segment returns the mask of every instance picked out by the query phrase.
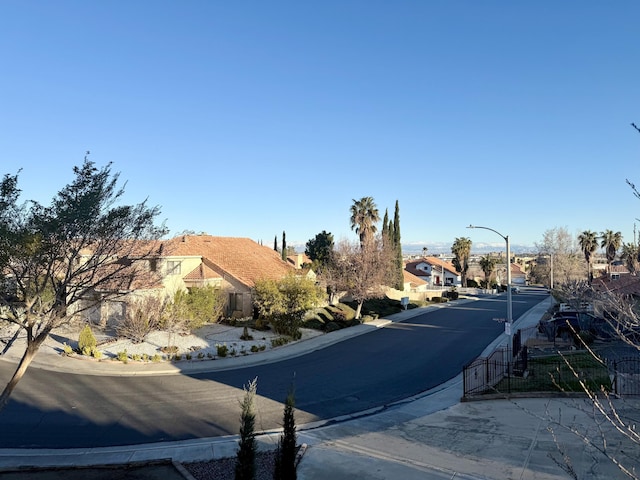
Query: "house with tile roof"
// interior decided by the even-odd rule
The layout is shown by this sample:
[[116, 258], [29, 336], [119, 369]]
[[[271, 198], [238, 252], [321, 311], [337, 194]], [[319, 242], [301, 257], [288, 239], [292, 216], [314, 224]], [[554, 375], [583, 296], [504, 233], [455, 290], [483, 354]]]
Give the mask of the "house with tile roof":
[[608, 292], [627, 297], [635, 297], [636, 299], [640, 299], [640, 277], [629, 274], [617, 275], [613, 274], [611, 275], [604, 275], [592, 281], [592, 288], [598, 292]]
[[251, 316], [253, 312], [253, 302], [252, 291], [257, 280], [266, 279], [279, 279], [297, 270], [288, 262], [283, 261], [279, 253], [248, 238], [228, 237], [221, 237], [206, 235], [181, 235], [163, 243], [158, 256], [163, 274], [163, 286], [168, 295], [173, 295], [177, 290], [210, 285], [228, 290], [227, 315], [235, 317]]
[[428, 256], [418, 260], [407, 262], [404, 269], [411, 274], [427, 282], [429, 287], [438, 287], [461, 286], [461, 277], [456, 271], [452, 263], [443, 260], [437, 257], [432, 256]]
[[295, 253], [297, 254], [287, 256], [287, 261], [297, 269], [301, 269], [307, 266], [312, 264], [312, 260], [304, 253]]
[[[130, 302], [150, 297], [172, 298], [177, 291], [197, 287], [211, 286], [222, 289], [228, 294], [225, 314], [231, 317], [239, 318], [253, 315], [253, 290], [258, 280], [267, 279], [278, 280], [291, 273], [315, 280], [315, 273], [308, 269], [296, 269], [291, 263], [283, 261], [279, 253], [248, 238], [226, 237], [219, 237], [207, 235], [182, 235], [177, 237], [155, 243], [151, 256], [146, 256], [145, 265], [141, 266], [139, 261], [133, 261], [132, 268], [148, 270], [146, 274], [125, 285], [121, 283], [112, 285], [118, 292], [117, 298], [95, 302], [104, 292], [96, 291], [95, 298], [88, 298], [86, 303], [96, 305], [84, 308], [89, 322], [117, 327], [125, 316]], [[121, 261], [115, 258], [115, 262]]]
[[403, 270], [404, 288], [404, 292], [426, 292], [428, 286], [428, 282], [421, 278], [411, 273], [405, 269]]

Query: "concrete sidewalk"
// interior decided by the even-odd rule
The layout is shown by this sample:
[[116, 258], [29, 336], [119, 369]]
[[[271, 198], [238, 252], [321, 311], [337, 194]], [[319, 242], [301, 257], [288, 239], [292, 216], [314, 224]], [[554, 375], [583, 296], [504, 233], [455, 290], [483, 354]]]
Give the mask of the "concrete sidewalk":
[[[461, 403], [462, 382], [460, 375], [440, 387], [382, 409], [312, 425], [298, 425], [298, 441], [307, 446], [298, 468], [298, 478], [302, 480], [381, 479], [559, 479], [570, 478], [564, 458], [569, 458], [573, 469], [579, 479], [609, 479], [622, 478], [620, 470], [595, 449], [584, 445], [575, 434], [558, 425], [561, 417], [592, 435], [596, 432], [587, 401], [578, 399], [535, 399], [497, 400]], [[235, 456], [237, 448], [237, 435], [180, 442], [90, 449], [52, 450], [0, 450], [0, 469], [20, 466], [122, 464], [167, 458], [183, 463]], [[299, 355], [342, 339], [337, 335], [318, 337], [271, 353], [270, 361], [276, 361], [284, 356]], [[373, 325], [369, 324], [335, 333], [351, 336], [365, 333], [389, 322], [410, 318], [425, 310], [408, 310]], [[515, 329], [535, 325], [552, 302], [548, 299], [529, 310], [515, 322]], [[270, 432], [257, 437], [261, 449], [272, 449], [277, 443], [280, 432]], [[635, 452], [635, 461], [638, 462], [637, 446], [623, 442], [615, 445], [617, 451]], [[487, 353], [507, 341], [508, 337], [503, 333], [486, 349]], [[619, 408], [638, 408], [638, 404], [627, 402]], [[165, 370], [153, 373], [174, 373], [164, 365]], [[235, 361], [253, 361], [250, 356]], [[65, 368], [59, 364], [50, 368]], [[218, 363], [219, 369], [228, 367]]]

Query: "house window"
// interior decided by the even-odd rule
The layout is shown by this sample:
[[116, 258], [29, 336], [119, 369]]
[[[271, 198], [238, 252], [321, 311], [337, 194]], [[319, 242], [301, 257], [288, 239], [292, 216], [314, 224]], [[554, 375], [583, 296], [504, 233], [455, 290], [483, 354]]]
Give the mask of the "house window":
[[618, 273], [612, 273], [611, 276], [611, 280], [619, 280], [620, 276], [620, 274]]
[[230, 293], [229, 296], [229, 308], [231, 312], [236, 311], [242, 311], [243, 309], [243, 294], [241, 293]]
[[152, 272], [156, 272], [157, 270], [157, 258], [151, 258], [149, 261], [150, 267], [150, 271]]
[[167, 275], [179, 275], [181, 272], [181, 262], [179, 261], [167, 261]]

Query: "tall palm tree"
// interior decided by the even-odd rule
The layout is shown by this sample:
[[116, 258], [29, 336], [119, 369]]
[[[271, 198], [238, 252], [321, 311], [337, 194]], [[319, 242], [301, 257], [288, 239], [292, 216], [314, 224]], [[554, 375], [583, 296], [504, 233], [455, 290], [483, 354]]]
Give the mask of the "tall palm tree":
[[486, 288], [489, 288], [491, 276], [495, 268], [496, 264], [496, 259], [490, 256], [491, 255], [487, 255], [480, 258], [479, 265], [484, 273], [485, 276]]
[[593, 281], [592, 280], [592, 276], [591, 261], [592, 256], [598, 248], [598, 238], [596, 233], [590, 230], [586, 230], [579, 234], [578, 239], [581, 250], [583, 252], [587, 265], [588, 270], [587, 273], [589, 282]]
[[615, 233], [611, 230], [606, 230], [600, 234], [602, 239], [600, 246], [605, 249], [605, 254], [607, 259], [608, 265], [609, 273], [611, 273], [611, 265], [615, 258], [616, 254], [622, 243], [622, 236], [621, 232], [615, 232]]
[[466, 288], [466, 276], [469, 266], [468, 262], [472, 243], [470, 239], [466, 237], [457, 237], [455, 240], [451, 248], [451, 253], [453, 253], [455, 257], [452, 263], [456, 269], [461, 275], [462, 286]]
[[631, 273], [634, 274], [638, 271], [639, 267], [640, 257], [640, 248], [633, 243], [623, 243], [620, 258], [625, 261], [625, 264]]
[[377, 230], [376, 223], [380, 222], [379, 212], [373, 198], [371, 197], [363, 197], [359, 200], [353, 199], [353, 204], [350, 208], [351, 216], [350, 220], [351, 226], [359, 236], [361, 246], [374, 237]]

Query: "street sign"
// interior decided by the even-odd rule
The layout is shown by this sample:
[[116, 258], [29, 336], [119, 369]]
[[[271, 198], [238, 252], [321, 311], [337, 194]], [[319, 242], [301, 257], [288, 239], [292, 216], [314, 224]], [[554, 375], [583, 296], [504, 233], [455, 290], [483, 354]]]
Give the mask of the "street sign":
[[505, 334], [506, 334], [510, 336], [512, 333], [512, 323], [508, 322], [505, 322]]

